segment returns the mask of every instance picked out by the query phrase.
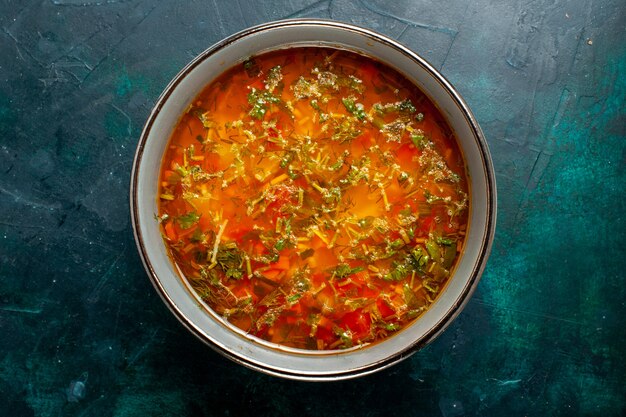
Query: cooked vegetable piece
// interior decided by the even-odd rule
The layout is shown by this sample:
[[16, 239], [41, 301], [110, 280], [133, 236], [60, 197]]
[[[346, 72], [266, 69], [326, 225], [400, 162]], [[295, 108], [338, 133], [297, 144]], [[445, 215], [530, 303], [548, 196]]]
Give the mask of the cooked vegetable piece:
[[176, 219], [182, 229], [188, 229], [192, 227], [193, 225], [197, 223], [200, 218], [200, 215], [194, 211], [193, 211], [184, 215], [178, 216], [177, 215]]

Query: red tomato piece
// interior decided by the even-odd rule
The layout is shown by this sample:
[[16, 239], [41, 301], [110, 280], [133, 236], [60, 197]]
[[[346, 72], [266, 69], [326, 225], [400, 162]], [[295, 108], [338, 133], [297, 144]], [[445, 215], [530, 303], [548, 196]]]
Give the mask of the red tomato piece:
[[333, 333], [331, 329], [322, 326], [318, 326], [315, 336], [315, 338], [319, 340], [323, 340], [326, 344], [332, 343], [335, 339], [335, 335]]
[[376, 303], [378, 309], [381, 314], [382, 317], [385, 318], [395, 314], [395, 311], [381, 298], [379, 298]]
[[434, 216], [429, 216], [419, 220], [421, 220], [420, 230], [426, 234], [430, 233], [434, 228], [435, 224], [435, 221]]
[[348, 328], [353, 334], [353, 336], [356, 340], [365, 336], [369, 333], [371, 324], [371, 319], [369, 314], [364, 314], [362, 309], [358, 309], [352, 312], [346, 314], [342, 318], [342, 327]]

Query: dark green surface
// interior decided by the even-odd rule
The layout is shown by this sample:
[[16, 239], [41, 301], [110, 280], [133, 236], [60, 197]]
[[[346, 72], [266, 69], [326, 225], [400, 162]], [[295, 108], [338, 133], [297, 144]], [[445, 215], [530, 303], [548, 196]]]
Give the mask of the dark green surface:
[[[625, 249], [626, 145], [626, 5], [623, 0], [506, 2], [489, 1], [391, 2], [368, 0], [305, 1], [151, 2], [103, 0], [0, 1], [0, 416], [161, 416], [180, 415], [467, 416], [624, 415], [626, 411]], [[222, 358], [185, 331], [160, 301], [141, 266], [130, 229], [127, 194], [132, 157], [143, 124], [158, 94], [183, 65], [212, 43], [247, 26], [285, 17], [323, 17], [352, 22], [385, 33], [414, 49], [442, 71], [466, 99], [484, 129], [492, 152], [498, 180], [499, 219], [493, 253], [478, 290], [462, 314], [438, 340], [403, 363], [374, 375], [340, 383], [315, 384], [286, 381], [253, 372]], [[75, 383], [88, 373], [83, 396]]]

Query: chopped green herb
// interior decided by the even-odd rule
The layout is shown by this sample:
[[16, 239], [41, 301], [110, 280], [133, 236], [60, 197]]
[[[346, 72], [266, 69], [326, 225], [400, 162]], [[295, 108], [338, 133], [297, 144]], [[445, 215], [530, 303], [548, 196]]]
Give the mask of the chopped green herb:
[[390, 247], [393, 249], [398, 249], [404, 246], [405, 244], [404, 240], [400, 238], [397, 239], [390, 243]]
[[344, 279], [353, 274], [363, 271], [365, 267], [359, 266], [353, 268], [349, 265], [345, 263], [337, 265], [337, 266], [332, 272], [334, 277], [340, 279]]
[[364, 120], [366, 117], [366, 113], [363, 105], [359, 103], [355, 103], [354, 99], [350, 98], [343, 98], [342, 101], [343, 104], [348, 111], [356, 116], [360, 120]]
[[239, 279], [243, 277], [244, 273], [244, 253], [234, 244], [223, 244], [219, 246], [216, 258], [218, 264], [228, 278]]
[[335, 334], [339, 337], [342, 343], [341, 342], [341, 347], [346, 348], [353, 347], [352, 332], [349, 330], [345, 330], [337, 326], [333, 330]]
[[224, 272], [227, 278], [239, 279], [242, 278], [243, 274], [243, 272], [241, 269], [235, 268], [230, 268]]
[[407, 278], [411, 271], [411, 266], [407, 263], [401, 263], [394, 261], [392, 264], [393, 269], [383, 276], [383, 279], [387, 281], [400, 281]]
[[296, 99], [301, 99], [313, 97], [320, 97], [321, 95], [317, 83], [311, 81], [301, 76], [298, 79], [293, 86], [294, 95]]
[[287, 246], [288, 242], [288, 240], [284, 238], [278, 239], [274, 247], [277, 251], [282, 251]]
[[267, 91], [261, 91], [254, 89], [248, 94], [248, 103], [252, 105], [252, 107], [249, 113], [250, 116], [256, 119], [262, 119], [265, 115], [268, 108], [269, 103], [276, 104], [281, 102], [280, 98], [274, 96], [271, 92]]
[[431, 258], [435, 261], [439, 261], [441, 256], [440, 249], [436, 242], [432, 239], [428, 239], [425, 243], [426, 248]]
[[415, 113], [416, 109], [410, 99], [406, 99], [404, 100], [398, 104], [398, 111], [402, 112]]
[[424, 149], [426, 145], [426, 139], [422, 132], [418, 133], [415, 133], [411, 134], [411, 140], [416, 147], [416, 148], [420, 149]]
[[303, 294], [301, 293], [297, 293], [286, 297], [286, 301], [290, 304], [294, 304], [296, 302], [301, 298]]
[[184, 229], [188, 229], [198, 222], [201, 216], [197, 212], [193, 211], [188, 213], [187, 214], [176, 217], [176, 220], [181, 228]]
[[400, 329], [401, 327], [401, 325], [397, 323], [385, 323], [381, 326], [386, 330], [389, 331], [396, 331]]
[[294, 154], [292, 153], [286, 153], [284, 157], [281, 159], [280, 166], [281, 168], [285, 168], [291, 163], [294, 158]]
[[439, 236], [435, 238], [436, 242], [441, 245], [450, 246], [454, 244], [455, 242], [454, 240], [449, 238], [441, 237], [439, 237]]
[[411, 254], [418, 266], [418, 267], [422, 267], [428, 263], [429, 259], [429, 257], [421, 246], [418, 246], [412, 250]]
[[283, 78], [282, 69], [280, 65], [276, 65], [278, 66], [273, 67], [269, 70], [265, 85], [266, 89], [271, 93], [278, 87], [280, 87]]

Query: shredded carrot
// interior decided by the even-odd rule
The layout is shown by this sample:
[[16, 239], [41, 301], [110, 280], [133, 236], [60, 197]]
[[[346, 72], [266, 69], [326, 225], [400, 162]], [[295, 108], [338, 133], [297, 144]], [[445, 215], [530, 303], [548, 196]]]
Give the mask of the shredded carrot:
[[281, 270], [277, 269], [268, 269], [270, 270], [263, 271], [262, 274], [265, 277], [271, 280], [275, 280], [282, 272]]
[[173, 223], [169, 222], [165, 224], [164, 229], [167, 237], [172, 241], [178, 240], [177, 239], [176, 233], [174, 229]]

